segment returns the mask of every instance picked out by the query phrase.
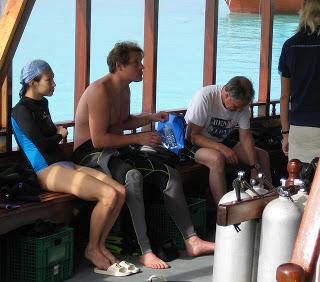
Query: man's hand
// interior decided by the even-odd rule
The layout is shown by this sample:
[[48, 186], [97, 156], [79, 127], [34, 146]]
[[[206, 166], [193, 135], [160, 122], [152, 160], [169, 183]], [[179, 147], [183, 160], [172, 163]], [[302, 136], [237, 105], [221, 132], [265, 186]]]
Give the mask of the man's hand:
[[288, 142], [288, 134], [284, 134], [286, 135], [283, 135], [282, 146], [283, 154], [284, 152], [285, 156], [288, 156], [289, 143]]
[[68, 133], [67, 129], [66, 129], [62, 126], [57, 126], [57, 134], [61, 134], [63, 139], [65, 139], [67, 137]]
[[158, 133], [154, 132], [144, 132], [146, 133], [141, 133], [137, 134], [138, 140], [137, 144], [138, 143], [140, 145], [160, 145], [162, 142], [161, 136]]
[[168, 116], [169, 116], [167, 112], [161, 111], [160, 112], [152, 114], [151, 115], [151, 120], [152, 122], [156, 122], [158, 121], [163, 122], [167, 120], [168, 120]]
[[219, 151], [223, 154], [226, 159], [226, 162], [233, 165], [238, 164], [238, 158], [236, 154], [233, 150], [226, 146], [222, 144], [221, 143], [221, 148], [220, 146]]

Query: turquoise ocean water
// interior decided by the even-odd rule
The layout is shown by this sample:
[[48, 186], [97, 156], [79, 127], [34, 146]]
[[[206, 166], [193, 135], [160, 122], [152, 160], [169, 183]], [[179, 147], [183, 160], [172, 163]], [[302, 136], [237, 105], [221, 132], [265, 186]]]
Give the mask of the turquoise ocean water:
[[[157, 78], [157, 110], [187, 107], [191, 98], [202, 85], [204, 22], [205, 0], [160, 0], [159, 9], [158, 63]], [[45, 59], [52, 65], [57, 85], [54, 96], [50, 100], [50, 107], [54, 121], [73, 120], [74, 63], [75, 21], [75, 0], [56, 1], [48, 0], [37, 0], [13, 61], [13, 105], [18, 101], [19, 83], [19, 74], [22, 67], [27, 61], [37, 58]], [[235, 75], [245, 75], [252, 79], [258, 96], [260, 37], [260, 16], [249, 14], [230, 14], [228, 9], [223, 0], [220, 0], [219, 9], [218, 55], [217, 66], [217, 82], [222, 84]], [[126, 40], [133, 40], [143, 46], [144, 0], [92, 0], [91, 43], [91, 59], [90, 80], [93, 81], [107, 73], [106, 56], [109, 51], [117, 41]], [[298, 23], [298, 15], [275, 15], [274, 28], [272, 70], [271, 99], [277, 99], [280, 95], [280, 81], [277, 69], [278, 61], [283, 42], [294, 33]], [[131, 112], [140, 112], [142, 107], [142, 83], [133, 83], [132, 88]]]

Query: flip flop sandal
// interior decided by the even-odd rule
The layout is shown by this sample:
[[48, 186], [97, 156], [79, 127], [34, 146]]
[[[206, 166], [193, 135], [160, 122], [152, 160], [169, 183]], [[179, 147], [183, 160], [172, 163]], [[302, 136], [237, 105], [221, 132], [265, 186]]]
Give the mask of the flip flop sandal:
[[128, 271], [129, 271], [134, 274], [140, 272], [140, 268], [137, 267], [133, 264], [126, 261], [122, 261], [118, 264], [121, 266], [126, 268], [127, 270]]
[[124, 267], [119, 265], [118, 263], [115, 263], [106, 269], [100, 269], [96, 267], [94, 268], [94, 272], [98, 274], [108, 275], [113, 276], [127, 276], [131, 274], [132, 274], [132, 272], [127, 270], [128, 269]]
[[147, 281], [150, 282], [163, 282], [167, 281], [165, 277], [163, 276], [151, 275], [148, 279]]

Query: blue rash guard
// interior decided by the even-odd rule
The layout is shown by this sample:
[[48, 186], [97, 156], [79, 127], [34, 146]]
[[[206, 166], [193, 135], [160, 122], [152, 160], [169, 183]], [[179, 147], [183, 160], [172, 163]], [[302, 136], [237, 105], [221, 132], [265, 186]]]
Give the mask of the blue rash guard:
[[62, 135], [57, 133], [56, 127], [52, 121], [48, 107], [48, 99], [43, 98], [39, 101], [27, 97], [23, 97], [12, 110], [12, 115], [11, 117], [13, 132], [19, 146], [24, 153], [36, 174], [43, 169], [54, 163], [65, 160], [64, 155], [58, 145], [62, 139]]

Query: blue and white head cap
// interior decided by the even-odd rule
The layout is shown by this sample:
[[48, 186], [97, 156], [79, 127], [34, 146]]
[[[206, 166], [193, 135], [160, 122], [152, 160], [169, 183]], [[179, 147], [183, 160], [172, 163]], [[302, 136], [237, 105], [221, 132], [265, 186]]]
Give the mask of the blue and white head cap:
[[38, 76], [47, 71], [52, 72], [52, 70], [50, 66], [46, 61], [38, 59], [37, 59], [30, 62], [23, 67], [21, 71], [20, 78], [20, 83], [22, 84], [22, 88], [19, 93], [20, 97], [24, 96], [25, 93], [27, 89], [27, 83], [29, 82]]

